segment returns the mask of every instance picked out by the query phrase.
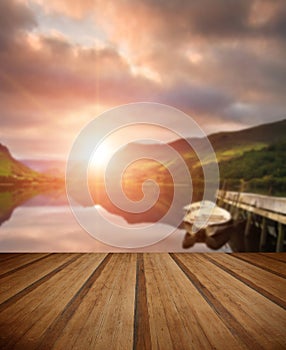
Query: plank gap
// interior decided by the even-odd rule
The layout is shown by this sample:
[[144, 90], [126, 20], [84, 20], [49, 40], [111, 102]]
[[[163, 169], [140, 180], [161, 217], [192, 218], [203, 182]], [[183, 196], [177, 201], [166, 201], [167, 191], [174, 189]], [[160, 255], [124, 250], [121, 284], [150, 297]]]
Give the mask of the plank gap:
[[69, 260], [50, 272], [49, 273], [25, 288], [6, 300], [0, 304], [0, 312], [1, 312], [18, 301], [20, 299], [29, 293], [34, 290], [42, 284], [47, 281], [51, 278], [57, 273], [62, 270], [80, 257], [80, 253]]
[[277, 305], [285, 310], [286, 308], [286, 304], [283, 300], [278, 297], [275, 296], [267, 291], [263, 288], [257, 285], [250, 280], [240, 275], [234, 271], [231, 270], [222, 264], [218, 262], [212, 258], [208, 255], [203, 255], [204, 258], [211, 262], [218, 267], [249, 287], [257, 292]]
[[[285, 254], [286, 257], [286, 254], [284, 253], [272, 253], [275, 255], [269, 255], [269, 253], [258, 253], [264, 257], [277, 261], [281, 262], [285, 264], [286, 264], [286, 260], [285, 260], [278, 258], [282, 255], [280, 254]], [[278, 257], [274, 256], [277, 255], [278, 255]]]
[[12, 274], [22, 270], [31, 265], [35, 263], [45, 259], [52, 255], [54, 253], [51, 253], [39, 258], [29, 262], [14, 269], [8, 271], [1, 274], [0, 275], [0, 279], [4, 278]]
[[54, 321], [48, 328], [43, 337], [37, 348], [44, 349], [51, 349], [61, 334], [63, 330], [78, 308], [84, 298], [92, 286], [96, 281], [110, 260], [112, 255], [111, 253], [105, 257], [92, 273], [81, 287], [73, 297], [68, 303], [63, 310]]
[[246, 330], [237, 320], [212, 294], [199, 280], [188, 268], [175, 253], [170, 253], [170, 255], [175, 262], [206, 301], [222, 321], [232, 334], [239, 342], [243, 342], [246, 347], [248, 348], [260, 350], [261, 346], [255, 341], [253, 339]]
[[136, 270], [136, 277], [135, 292], [134, 315], [134, 322], [133, 345], [133, 350], [150, 349], [151, 347], [151, 335], [149, 321], [148, 305], [147, 298], [146, 283], [144, 261], [144, 257], [143, 253], [137, 253]]
[[234, 254], [231, 256], [239, 260], [243, 261], [248, 264], [254, 266], [263, 270], [271, 273], [277, 275], [277, 276], [285, 279], [286, 278], [286, 274], [278, 272], [273, 269], [266, 267], [254, 262], [255, 261], [251, 261], [246, 258], [241, 254], [239, 256], [235, 254]]

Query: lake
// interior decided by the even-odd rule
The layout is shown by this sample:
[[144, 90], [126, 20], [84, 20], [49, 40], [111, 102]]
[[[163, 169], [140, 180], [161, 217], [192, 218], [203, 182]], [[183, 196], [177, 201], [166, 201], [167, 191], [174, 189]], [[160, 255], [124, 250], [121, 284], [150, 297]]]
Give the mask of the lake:
[[[45, 191], [47, 193], [37, 193], [37, 191], [32, 189], [16, 189], [12, 190], [2, 190], [0, 193], [0, 252], [126, 252], [187, 252], [207, 252], [214, 251], [207, 247], [204, 243], [196, 243], [193, 247], [186, 250], [182, 248], [182, 242], [186, 230], [178, 229], [167, 223], [159, 223], [153, 222], [151, 228], [153, 236], [160, 237], [160, 233], [167, 229], [173, 232], [166, 238], [152, 245], [133, 249], [121, 247], [117, 247], [104, 243], [99, 240], [94, 238], [81, 227], [75, 218], [69, 205], [63, 189]], [[151, 224], [145, 221], [138, 222], [138, 215], [136, 221], [130, 222], [125, 218], [110, 212], [102, 206], [97, 203], [96, 208], [100, 215], [119, 227], [118, 230], [110, 230], [110, 226], [101, 222], [100, 227], [101, 237], [113, 236], [120, 235], [120, 231], [125, 232], [129, 229], [137, 229], [140, 236], [141, 229]], [[92, 208], [79, 205], [78, 209], [84, 215], [88, 213]], [[227, 244], [215, 251], [230, 252], [230, 248]], [[128, 242], [123, 242], [123, 245], [128, 246]], [[147, 220], [145, 216], [141, 220]]]

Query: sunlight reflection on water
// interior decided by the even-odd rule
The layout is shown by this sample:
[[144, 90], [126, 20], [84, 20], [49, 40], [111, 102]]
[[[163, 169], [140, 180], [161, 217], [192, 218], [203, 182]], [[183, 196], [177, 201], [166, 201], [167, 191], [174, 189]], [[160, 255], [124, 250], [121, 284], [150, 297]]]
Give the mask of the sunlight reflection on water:
[[[167, 238], [153, 245], [142, 248], [132, 249], [118, 248], [107, 245], [93, 238], [78, 225], [68, 206], [23, 206], [15, 209], [10, 220], [5, 221], [0, 227], [0, 251], [3, 252], [144, 252], [208, 252], [212, 251], [203, 243], [197, 243], [193, 248], [186, 250], [181, 247], [185, 231], [177, 229]], [[102, 207], [100, 207], [101, 213], [110, 220], [120, 223], [121, 226], [131, 226], [124, 219], [116, 215], [111, 214]], [[154, 234], [163, 228], [163, 224], [155, 224], [154, 229]], [[217, 251], [229, 252], [230, 250], [226, 245]], [[146, 226], [143, 222], [142, 224], [135, 224], [135, 227]], [[102, 232], [107, 228], [101, 227]], [[81, 210], [89, 210], [84, 208]]]

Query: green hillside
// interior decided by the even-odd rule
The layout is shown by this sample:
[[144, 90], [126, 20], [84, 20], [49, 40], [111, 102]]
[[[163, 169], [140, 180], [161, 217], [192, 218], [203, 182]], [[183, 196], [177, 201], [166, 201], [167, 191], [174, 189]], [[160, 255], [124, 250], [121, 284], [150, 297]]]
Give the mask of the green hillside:
[[[243, 191], [280, 196], [286, 196], [286, 120], [282, 120], [274, 123], [261, 125], [251, 128], [234, 132], [224, 132], [211, 135], [208, 137], [215, 151], [220, 171], [221, 186], [225, 186], [228, 190]], [[195, 178], [202, 178], [202, 170], [198, 161], [192, 169]], [[210, 159], [207, 154], [203, 160], [203, 164], [210, 164]], [[191, 152], [188, 157], [193, 157]]]
[[227, 161], [223, 161], [219, 162], [220, 174], [222, 183], [226, 180], [230, 189], [238, 189], [241, 185], [243, 183], [244, 190], [266, 194], [281, 195], [286, 195], [286, 141], [280, 141], [268, 146], [261, 150], [253, 150], [246, 152], [242, 155], [233, 158]]
[[31, 181], [38, 178], [40, 174], [32, 170], [20, 162], [13, 158], [8, 149], [8, 148], [0, 144], [0, 176], [1, 182], [9, 181], [26, 180], [31, 180]]
[[219, 161], [225, 158], [230, 158], [242, 155], [243, 153], [254, 149], [259, 150], [274, 143], [275, 142], [286, 141], [286, 119], [284, 120], [268, 124], [265, 124], [250, 128], [238, 131], [232, 132], [224, 132], [213, 134], [208, 137], [217, 155]]
[[[207, 167], [217, 160], [220, 170], [221, 187], [226, 183], [228, 190], [241, 190], [243, 184], [243, 190], [261, 193], [267, 193], [275, 195], [285, 195], [285, 189], [286, 177], [285, 172], [286, 156], [286, 120], [275, 122], [233, 132], [223, 132], [210, 135], [206, 138], [178, 139], [168, 144], [182, 157], [184, 162], [190, 170], [194, 187], [196, 193], [203, 193], [204, 185], [204, 178], [202, 164]], [[176, 169], [177, 175], [182, 169], [182, 179], [183, 175], [182, 159], [175, 157], [171, 158], [164, 145], [131, 143], [116, 156], [116, 161], [112, 166], [114, 176], [116, 177], [123, 165], [128, 164], [130, 159], [151, 155], [162, 162], [169, 170]], [[159, 165], [155, 162], [145, 159], [143, 163], [129, 168], [126, 172], [126, 183], [135, 184], [140, 183], [145, 179], [151, 178], [160, 184], [169, 184], [164, 167]], [[216, 158], [210, 153], [209, 140], [215, 152]]]
[[[276, 195], [286, 195], [286, 120], [280, 121], [234, 132], [224, 132], [213, 134], [208, 137], [215, 151], [219, 165], [221, 185], [226, 184], [229, 190], [240, 190], [243, 184], [243, 190]], [[159, 183], [168, 184], [168, 178], [165, 167], [172, 169], [181, 169], [179, 156], [170, 160], [170, 156], [162, 145], [154, 144], [148, 145], [131, 143], [120, 152], [112, 166], [114, 176], [117, 176], [122, 164], [125, 165], [130, 157], [149, 154], [163, 161], [164, 167], [147, 160], [135, 167], [130, 168], [125, 177], [126, 183], [135, 184], [145, 178], [154, 178]], [[49, 183], [55, 185], [58, 181], [63, 185], [63, 181], [51, 176], [39, 174], [13, 158], [7, 148], [0, 144], [0, 183]], [[202, 163], [206, 165], [214, 160], [210, 155], [206, 139], [194, 138], [187, 141], [182, 139], [177, 140], [169, 144], [172, 148], [182, 156], [186, 165], [191, 171], [194, 183], [198, 183], [197, 187], [203, 187], [203, 174], [200, 161], [194, 150], [203, 155]]]

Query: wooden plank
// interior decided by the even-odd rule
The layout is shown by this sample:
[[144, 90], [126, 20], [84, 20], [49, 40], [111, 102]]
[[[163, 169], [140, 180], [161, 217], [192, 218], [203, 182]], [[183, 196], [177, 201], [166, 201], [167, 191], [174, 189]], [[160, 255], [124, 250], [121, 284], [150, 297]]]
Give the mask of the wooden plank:
[[[132, 349], [133, 341], [133, 326], [136, 274], [136, 254], [113, 254], [108, 264], [101, 273], [97, 280], [90, 288], [73, 315], [68, 321], [62, 331], [62, 333], [53, 345], [53, 349], [111, 349], [115, 347], [118, 349]], [[48, 346], [41, 349], [51, 348]]]
[[258, 292], [282, 307], [286, 309], [286, 280], [276, 275], [271, 274], [271, 273], [260, 268], [249, 264], [230, 255], [220, 254], [216, 254], [212, 255], [207, 255], [207, 257], [226, 271], [242, 281], [249, 286], [254, 289]]
[[284, 306], [285, 282], [283, 269], [286, 254], [211, 254], [146, 254], [60, 254], [56, 254], [34, 262], [33, 258], [24, 260], [19, 256], [21, 263], [13, 258], [15, 266], [20, 269], [1, 279], [2, 303], [0, 307], [0, 349], [107, 349], [111, 348], [124, 349], [227, 349], [279, 349], [286, 348], [286, 339], [285, 335], [286, 317]]
[[[72, 258], [80, 255], [70, 254], [56, 254], [50, 256], [44, 260], [39, 261], [36, 265], [31, 265], [26, 268], [25, 274], [23, 274], [21, 270], [12, 275], [5, 277], [1, 280], [0, 291], [0, 312], [3, 307], [3, 303], [10, 298], [12, 298], [30, 286], [35, 283], [46, 275], [53, 272], [57, 268], [64, 263], [69, 261]], [[30, 290], [26, 291], [29, 292]]]
[[2, 265], [2, 262], [6, 261], [13, 258], [17, 258], [17, 260], [19, 256], [22, 255], [26, 255], [28, 254], [18, 253], [0, 253], [0, 262]]
[[272, 259], [265, 259], [265, 257], [260, 254], [255, 253], [251, 253], [243, 254], [234, 253], [230, 255], [232, 256], [250, 263], [251, 264], [261, 268], [273, 274], [275, 274], [280, 277], [286, 278], [286, 267], [284, 263], [280, 261]]
[[[200, 282], [203, 290], [210, 294], [212, 300], [217, 301], [224, 307], [231, 316], [231, 318], [226, 320], [240, 335], [241, 331], [240, 327], [243, 327], [244, 331], [248, 336], [241, 339], [248, 343], [248, 348], [255, 349], [281, 349], [286, 347], [285, 329], [286, 321], [286, 315], [283, 309], [244, 284], [205, 258], [213, 255], [218, 256], [224, 254], [174, 254], [186, 265], [189, 270]], [[219, 309], [217, 311], [224, 321], [224, 316]], [[229, 256], [225, 255], [227, 259], [231, 260]], [[236, 324], [232, 322], [236, 319]], [[235, 328], [239, 325], [238, 329]]]
[[285, 252], [283, 253], [259, 253], [262, 255], [266, 258], [269, 258], [274, 259], [278, 261], [285, 262], [286, 264], [286, 254]]
[[[39, 344], [52, 323], [62, 311], [82, 286], [86, 280], [102, 261], [106, 254], [84, 254], [60, 271], [50, 279], [3, 311], [0, 315], [0, 348], [3, 349], [17, 348], [22, 349], [30, 349], [38, 348]], [[62, 259], [65, 256], [61, 255]]]
[[231, 349], [238, 349], [245, 348], [243, 342], [235, 337], [222, 321], [217, 314], [168, 254], [144, 254], [144, 258], [148, 303], [150, 328], [151, 332], [152, 349], [224, 349], [227, 347]]
[[21, 270], [34, 263], [35, 263], [40, 260], [44, 259], [50, 255], [50, 254], [45, 253], [43, 254], [28, 254], [21, 256], [16, 260], [12, 259], [13, 260], [10, 259], [7, 261], [1, 263], [0, 268], [0, 278], [2, 278], [9, 275], [10, 274]]
[[220, 300], [213, 295], [210, 290], [209, 290], [203, 285], [194, 272], [191, 271], [183, 261], [182, 256], [178, 257], [177, 254], [171, 254], [174, 260], [186, 275], [189, 279], [200, 292], [204, 298], [219, 316], [221, 320], [227, 327], [235, 337], [242, 341], [247, 348], [260, 349], [260, 347], [257, 342], [253, 341], [253, 339], [247, 332], [247, 331], [236, 319], [220, 301]]
[[137, 254], [136, 279], [135, 302], [134, 314], [133, 349], [144, 350], [151, 349], [151, 339], [149, 319], [147, 300], [146, 282], [144, 262], [143, 253]]

